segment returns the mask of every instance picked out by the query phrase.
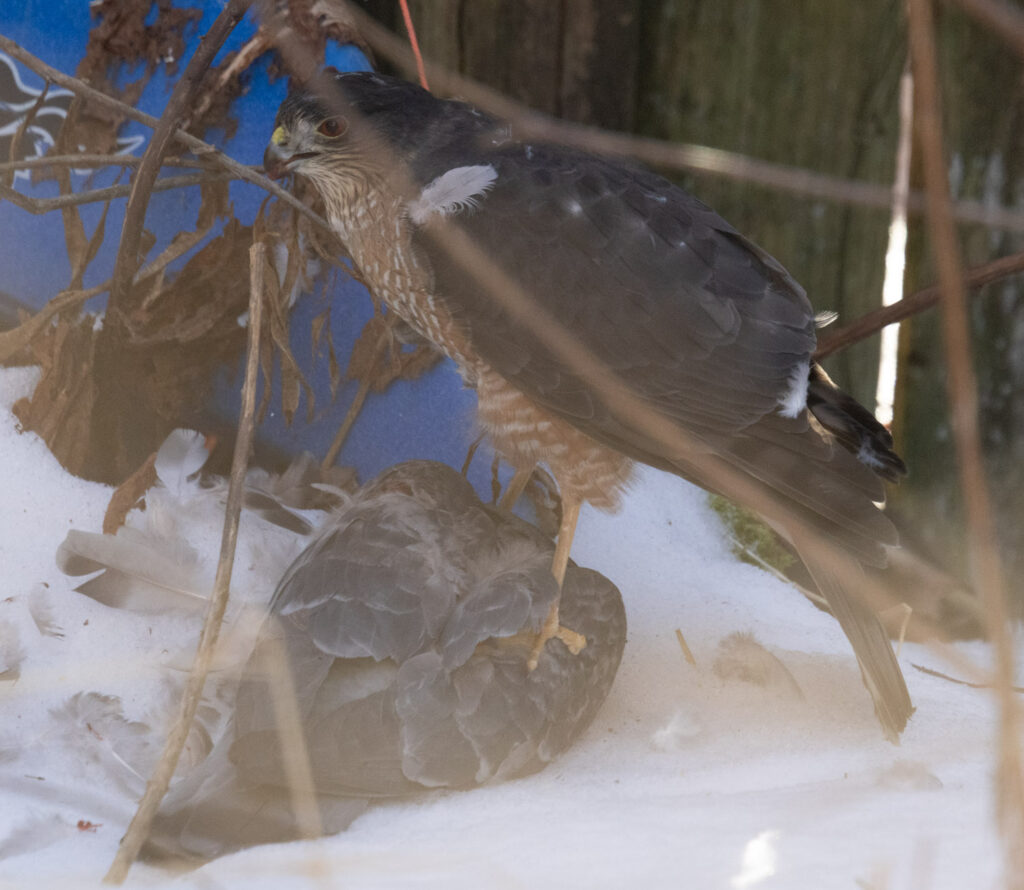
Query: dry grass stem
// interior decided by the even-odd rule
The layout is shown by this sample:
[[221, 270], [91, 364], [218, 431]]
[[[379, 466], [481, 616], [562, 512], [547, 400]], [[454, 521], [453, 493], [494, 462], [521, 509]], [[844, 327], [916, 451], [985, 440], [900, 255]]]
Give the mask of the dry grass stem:
[[[112, 186], [80, 192], [73, 192], [50, 198], [35, 198], [27, 196], [10, 187], [0, 184], [0, 197], [35, 215], [40, 215], [59, 209], [91, 203], [96, 203], [130, 196], [133, 186], [125, 184]], [[235, 178], [225, 173], [202, 173], [159, 179], [154, 183], [151, 192], [158, 192], [198, 185], [208, 182], [225, 181]]]
[[918, 133], [929, 200], [928, 225], [943, 298], [943, 326], [947, 357], [947, 384], [967, 525], [967, 536], [976, 588], [984, 604], [989, 635], [995, 650], [997, 695], [1000, 709], [996, 786], [997, 806], [1004, 840], [1004, 877], [1009, 887], [1024, 887], [1024, 775], [1021, 768], [1019, 708], [1013, 694], [1014, 666], [1013, 642], [1010, 632], [1008, 602], [998, 550], [998, 535], [993, 520], [978, 426], [977, 383], [971, 357], [969, 318], [959, 249], [952, 214], [943, 137], [931, 0], [908, 0], [910, 44], [917, 88]]
[[[285, 649], [279, 638], [273, 638], [268, 647], [269, 664], [266, 677], [279, 736], [283, 765], [299, 836], [306, 840], [322, 836], [323, 828], [307, 746], [290, 666]], [[268, 620], [275, 620], [273, 615]]]
[[682, 633], [680, 628], [675, 629], [675, 634], [682, 653], [686, 661], [692, 666], [696, 668], [697, 664], [696, 660]]
[[239, 425], [232, 461], [221, 549], [212, 593], [208, 604], [193, 666], [185, 686], [178, 715], [143, 797], [104, 879], [106, 883], [122, 883], [149, 833], [153, 819], [166, 792], [187, 739], [213, 657], [214, 650], [228, 598], [239, 524], [244, 482], [253, 435], [266, 262], [264, 245], [257, 241], [250, 250], [250, 294], [246, 365]]

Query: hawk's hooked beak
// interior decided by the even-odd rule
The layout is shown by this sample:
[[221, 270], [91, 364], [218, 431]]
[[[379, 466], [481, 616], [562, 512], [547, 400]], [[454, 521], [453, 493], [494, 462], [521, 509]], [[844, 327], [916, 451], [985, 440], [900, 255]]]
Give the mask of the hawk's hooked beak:
[[263, 157], [263, 164], [266, 175], [272, 179], [281, 179], [288, 171], [288, 164], [293, 158], [292, 152], [286, 147], [287, 141], [287, 134], [283, 127], [277, 126], [272, 135]]

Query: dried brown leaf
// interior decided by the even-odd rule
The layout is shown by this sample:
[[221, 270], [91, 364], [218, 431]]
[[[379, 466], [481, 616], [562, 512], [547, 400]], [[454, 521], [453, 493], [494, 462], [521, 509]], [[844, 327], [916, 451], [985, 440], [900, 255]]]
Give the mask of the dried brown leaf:
[[124, 525], [127, 515], [135, 506], [146, 492], [157, 480], [155, 467], [156, 451], [146, 461], [113, 492], [104, 516], [102, 530], [104, 534], [115, 534], [120, 527]]
[[436, 364], [440, 357], [439, 353], [430, 346], [421, 346], [411, 349], [404, 348], [394, 335], [395, 315], [374, 315], [368, 321], [354, 344], [346, 373], [346, 378], [366, 382], [374, 392], [383, 392], [397, 379], [414, 379]]
[[311, 340], [314, 353], [318, 350], [325, 330], [329, 328], [330, 309], [328, 308], [313, 318], [311, 324]]
[[[47, 80], [42, 90], [20, 123], [14, 134], [10, 144], [8, 161], [18, 161], [21, 156], [21, 146], [23, 142], [24, 136], [28, 129], [34, 122], [38, 112], [45, 102], [50, 86]], [[15, 172], [12, 168], [1, 180], [6, 186], [13, 186]]]
[[332, 339], [328, 339], [328, 366], [332, 399], [336, 397], [341, 380], [341, 371]]
[[72, 322], [62, 318], [32, 344], [32, 350], [43, 371], [32, 397], [20, 399], [12, 408], [23, 427], [40, 435], [63, 466], [73, 473], [81, 474], [89, 462], [93, 408], [96, 392], [92, 371], [95, 357], [95, 336], [92, 319], [85, 318]]
[[381, 372], [381, 367], [390, 335], [391, 323], [391, 316], [381, 315], [374, 315], [366, 323], [353, 345], [345, 375], [346, 379], [361, 381], [366, 381], [372, 385]]
[[[64, 228], [66, 248], [72, 271], [71, 288], [81, 288], [89, 251], [89, 240], [86, 236], [84, 226], [77, 207], [68, 206], [61, 209]], [[68, 168], [60, 168], [56, 172], [60, 193], [63, 195], [72, 193], [70, 174]]]
[[84, 259], [83, 270], [94, 260], [105, 239], [105, 226], [111, 202], [107, 201], [104, 205], [100, 218], [90, 238], [87, 245]]
[[196, 223], [196, 230], [207, 231], [215, 224], [218, 219], [224, 219], [233, 216], [233, 207], [229, 195], [229, 182], [225, 180], [217, 180], [215, 181], [205, 181], [200, 184], [201, 201]]

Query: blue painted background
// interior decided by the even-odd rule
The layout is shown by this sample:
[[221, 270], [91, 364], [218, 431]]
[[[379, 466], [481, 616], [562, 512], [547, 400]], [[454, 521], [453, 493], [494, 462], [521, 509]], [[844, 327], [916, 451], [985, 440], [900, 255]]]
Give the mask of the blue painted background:
[[[369, 396], [338, 460], [355, 468], [363, 480], [400, 460], [431, 457], [459, 467], [475, 434], [473, 424], [474, 393], [464, 389], [452, 365], [446, 361], [416, 381], [397, 381], [386, 393]], [[352, 345], [372, 311], [370, 299], [360, 284], [341, 280], [324, 293], [305, 294], [295, 306], [292, 324], [292, 349], [315, 391], [315, 415], [307, 422], [305, 401], [290, 428], [279, 413], [279, 379], [269, 413], [257, 433], [264, 440], [293, 454], [306, 449], [322, 456], [346, 413], [357, 387], [353, 382], [343, 384], [334, 400], [330, 397], [326, 343], [313, 355], [309, 323], [330, 300], [332, 338], [343, 370]], [[36, 217], [6, 202], [0, 202], [0, 291], [37, 308], [70, 283], [70, 272], [59, 211]], [[92, 21], [87, 0], [30, 0], [26, 3], [0, 2], [0, 31], [52, 66], [73, 75], [84, 52]], [[215, 130], [206, 137], [247, 165], [260, 163], [277, 107], [286, 94], [286, 81], [268, 78], [269, 55], [251, 66], [247, 91], [232, 104], [231, 115], [239, 122], [236, 134], [229, 140]], [[152, 194], [145, 226], [158, 237], [150, 257], [156, 256], [179, 230], [194, 230], [200, 190], [196, 187]], [[97, 284], [111, 276], [126, 200], [115, 201], [108, 213], [105, 242], [86, 275], [85, 286]], [[149, 82], [138, 103], [139, 108], [159, 117], [174, 84], [162, 66]], [[201, 23], [186, 33], [187, 47], [179, 72], [223, 5], [213, 0], [179, 0], [179, 6], [205, 9]], [[265, 192], [237, 181], [229, 187], [236, 214], [243, 223], [252, 223]], [[224, 368], [215, 384], [217, 414], [237, 417], [239, 375]], [[355, 47], [329, 46], [327, 62], [344, 71], [368, 68], [366, 58]], [[470, 475], [481, 494], [490, 494], [490, 452], [480, 449]], [[117, 172], [105, 170], [73, 175], [74, 190], [114, 184]], [[120, 131], [121, 138], [140, 143], [131, 150], [140, 155], [151, 131], [130, 121]], [[256, 30], [249, 19], [233, 31], [221, 54], [238, 49]], [[29, 195], [57, 195], [56, 182], [31, 185], [26, 177], [19, 177], [15, 187]], [[79, 207], [88, 236], [98, 221], [102, 208], [99, 204]], [[43, 80], [20, 65], [17, 73], [28, 92], [39, 92]], [[142, 65], [119, 73], [125, 83], [137, 79], [144, 71]], [[43, 138], [37, 149], [42, 154], [47, 147]]]

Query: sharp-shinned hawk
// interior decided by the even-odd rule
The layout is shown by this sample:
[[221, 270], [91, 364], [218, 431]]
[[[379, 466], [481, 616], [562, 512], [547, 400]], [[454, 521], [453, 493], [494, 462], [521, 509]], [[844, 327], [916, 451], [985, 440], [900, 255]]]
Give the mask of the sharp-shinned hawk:
[[[264, 161], [269, 175], [298, 174], [309, 179], [323, 196], [328, 219], [373, 291], [398, 315], [452, 358], [478, 394], [480, 424], [520, 478], [539, 462], [547, 465], [560, 486], [565, 508], [554, 573], [561, 580], [581, 502], [614, 508], [637, 460], [716, 489], [715, 466], [725, 466], [779, 506], [760, 511], [792, 539], [851, 642], [882, 726], [891, 738], [902, 730], [912, 709], [900, 668], [879, 619], [854, 591], [862, 564], [884, 565], [886, 548], [898, 541], [894, 528], [877, 505], [885, 499], [881, 479], [896, 480], [906, 472], [887, 431], [814, 363], [815, 315], [803, 289], [780, 264], [693, 196], [664, 178], [636, 166], [560, 146], [516, 141], [507, 126], [467, 104], [439, 99], [411, 83], [372, 73], [330, 74], [328, 91], [294, 93], [282, 104]], [[442, 228], [467, 239], [636, 398], [643, 409], [685, 433], [688, 447], [675, 446], [638, 424], [604, 388], [543, 338], [435, 235]], [[806, 543], [805, 524], [811, 524], [848, 554], [846, 572]], [[545, 639], [559, 627], [554, 612]]]

